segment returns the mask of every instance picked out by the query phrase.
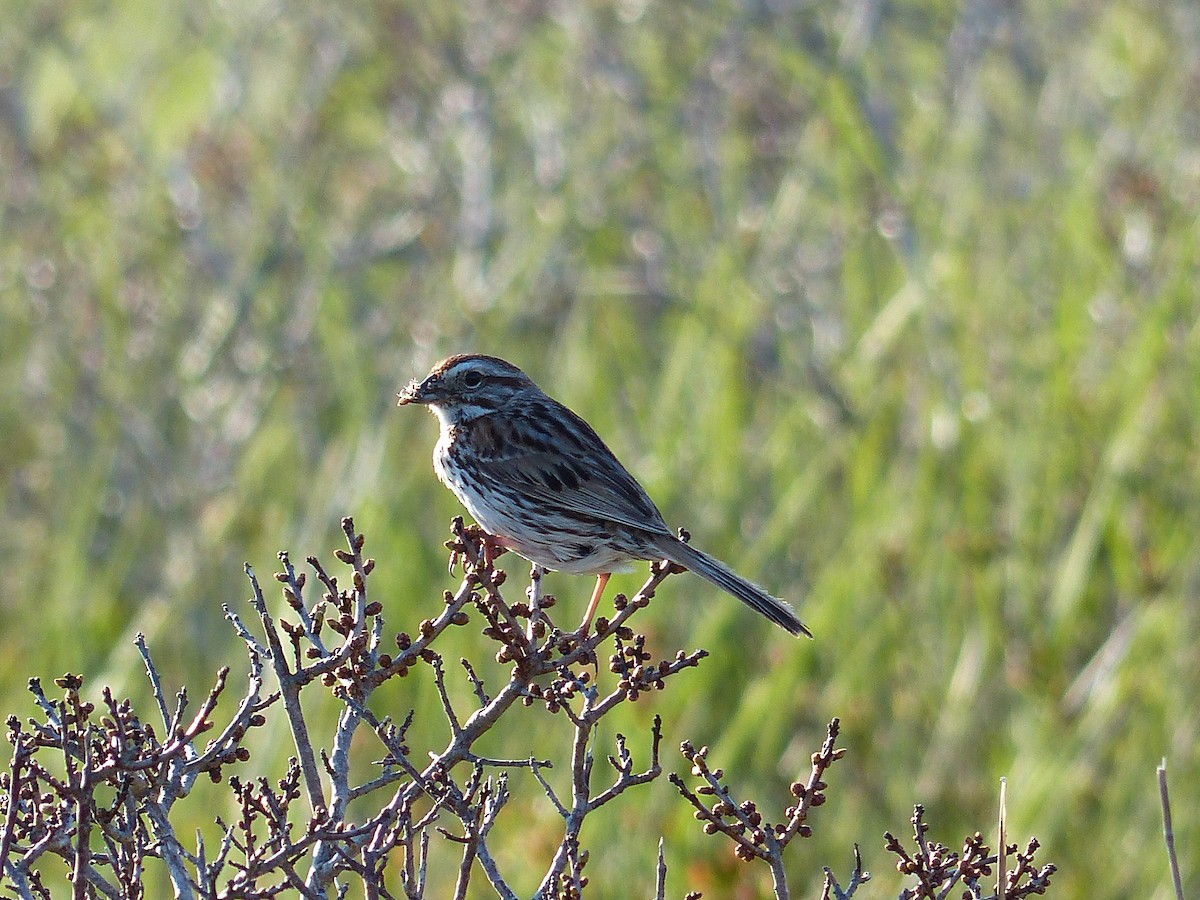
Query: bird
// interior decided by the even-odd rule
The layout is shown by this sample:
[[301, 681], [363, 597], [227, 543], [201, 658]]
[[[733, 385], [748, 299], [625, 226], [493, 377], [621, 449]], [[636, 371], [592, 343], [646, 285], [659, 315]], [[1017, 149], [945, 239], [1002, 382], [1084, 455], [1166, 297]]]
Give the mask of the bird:
[[426, 405], [439, 420], [440, 434], [433, 452], [434, 471], [494, 542], [545, 569], [596, 576], [597, 581], [579, 632], [585, 634], [612, 573], [631, 570], [633, 562], [667, 559], [701, 576], [792, 634], [813, 636], [790, 605], [739, 575], [721, 561], [686, 542], [671, 531], [648, 494], [583, 418], [544, 392], [518, 366], [498, 357], [473, 353], [453, 355], [436, 364], [425, 378], [411, 380], [398, 394], [398, 405]]

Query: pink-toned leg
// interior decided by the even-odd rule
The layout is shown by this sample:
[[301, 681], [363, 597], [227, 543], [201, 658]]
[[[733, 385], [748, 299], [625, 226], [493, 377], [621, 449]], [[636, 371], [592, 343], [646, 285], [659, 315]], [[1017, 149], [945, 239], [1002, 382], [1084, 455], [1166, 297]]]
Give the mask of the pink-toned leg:
[[500, 555], [506, 549], [501, 538], [485, 533], [482, 542], [482, 559], [483, 567], [486, 569], [491, 567], [496, 557]]
[[583, 621], [579, 630], [582, 635], [586, 635], [606, 586], [611, 576], [611, 573], [602, 573], [597, 576], [597, 582], [591, 598]]

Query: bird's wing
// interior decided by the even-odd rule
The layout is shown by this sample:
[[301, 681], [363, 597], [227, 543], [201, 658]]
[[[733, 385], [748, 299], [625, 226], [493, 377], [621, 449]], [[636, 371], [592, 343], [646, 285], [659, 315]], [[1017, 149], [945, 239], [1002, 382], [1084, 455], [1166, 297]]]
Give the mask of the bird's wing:
[[479, 476], [485, 487], [500, 491], [517, 491], [530, 500], [595, 519], [616, 523], [645, 531], [671, 534], [654, 502], [585, 421], [562, 405], [550, 400], [558, 408], [547, 407], [537, 414], [515, 419], [510, 416], [488, 416], [472, 421], [473, 444], [479, 451]]

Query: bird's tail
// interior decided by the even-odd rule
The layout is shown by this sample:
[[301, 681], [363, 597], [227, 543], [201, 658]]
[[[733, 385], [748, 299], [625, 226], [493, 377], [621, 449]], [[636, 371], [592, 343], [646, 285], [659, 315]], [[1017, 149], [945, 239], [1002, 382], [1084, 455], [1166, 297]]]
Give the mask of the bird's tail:
[[689, 569], [743, 602], [762, 615], [794, 635], [803, 634], [812, 638], [811, 632], [801, 621], [790, 604], [769, 594], [762, 588], [738, 575], [717, 559], [671, 536], [660, 545], [663, 556]]

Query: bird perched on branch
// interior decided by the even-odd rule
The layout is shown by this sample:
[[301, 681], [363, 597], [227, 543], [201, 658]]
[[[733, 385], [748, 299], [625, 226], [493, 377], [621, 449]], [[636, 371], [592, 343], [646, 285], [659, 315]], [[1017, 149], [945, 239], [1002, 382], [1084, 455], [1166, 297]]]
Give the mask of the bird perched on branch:
[[585, 420], [543, 392], [521, 369], [503, 359], [466, 353], [444, 359], [422, 380], [413, 380], [398, 394], [398, 404], [425, 404], [438, 418], [441, 431], [433, 456], [435, 472], [494, 541], [546, 569], [598, 576], [581, 629], [585, 633], [613, 571], [628, 571], [633, 561], [666, 559], [693, 571], [791, 633], [811, 635], [790, 605], [733, 572], [724, 563], [684, 542], [670, 531], [652, 500]]

